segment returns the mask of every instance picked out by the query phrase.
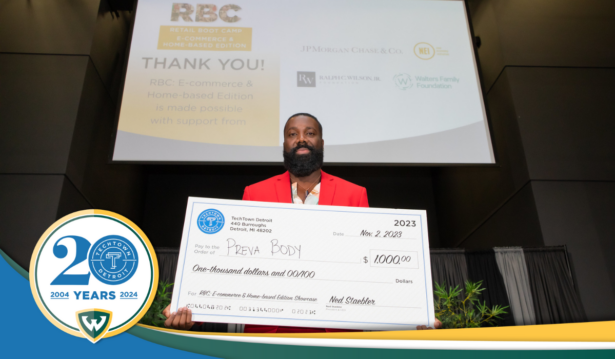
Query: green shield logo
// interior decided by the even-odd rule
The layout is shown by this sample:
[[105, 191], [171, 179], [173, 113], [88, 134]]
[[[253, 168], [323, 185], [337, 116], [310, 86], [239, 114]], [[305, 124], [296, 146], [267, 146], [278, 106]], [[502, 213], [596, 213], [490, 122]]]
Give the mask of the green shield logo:
[[110, 326], [112, 315], [111, 311], [100, 309], [87, 309], [76, 312], [77, 322], [81, 333], [89, 340], [94, 343], [103, 338]]

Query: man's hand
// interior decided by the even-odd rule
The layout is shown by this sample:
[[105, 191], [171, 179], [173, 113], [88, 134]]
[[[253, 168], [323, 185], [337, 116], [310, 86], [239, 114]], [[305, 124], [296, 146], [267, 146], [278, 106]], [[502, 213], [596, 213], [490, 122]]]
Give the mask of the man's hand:
[[[435, 329], [440, 329], [442, 328], [442, 324], [436, 317], [435, 322], [435, 326], [434, 324]], [[419, 330], [433, 329], [432, 327], [428, 327], [424, 325], [420, 325], [419, 327], [418, 325], [416, 329]]]
[[192, 316], [191, 310], [184, 307], [178, 309], [178, 311], [173, 313], [170, 312], [170, 305], [164, 309], [162, 313], [167, 319], [164, 324], [165, 327], [170, 328], [182, 330], [190, 330], [195, 323], [191, 320]]

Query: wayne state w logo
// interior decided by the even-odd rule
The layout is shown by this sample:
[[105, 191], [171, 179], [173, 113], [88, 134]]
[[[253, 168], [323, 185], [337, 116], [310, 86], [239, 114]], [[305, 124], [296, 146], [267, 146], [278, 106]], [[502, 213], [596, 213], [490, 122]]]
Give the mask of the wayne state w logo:
[[54, 223], [40, 238], [33, 253], [30, 268], [30, 284], [34, 298], [41, 312], [57, 327], [70, 334], [86, 338], [94, 343], [103, 338], [108, 338], [121, 333], [137, 323], [146, 313], [154, 298], [158, 280], [158, 266], [153, 248], [144, 233], [127, 218], [112, 212], [100, 210], [85, 210], [68, 215]]
[[95, 343], [102, 338], [109, 328], [112, 317], [112, 312], [110, 311], [99, 309], [87, 309], [76, 312], [78, 327], [86, 338], [92, 342]]

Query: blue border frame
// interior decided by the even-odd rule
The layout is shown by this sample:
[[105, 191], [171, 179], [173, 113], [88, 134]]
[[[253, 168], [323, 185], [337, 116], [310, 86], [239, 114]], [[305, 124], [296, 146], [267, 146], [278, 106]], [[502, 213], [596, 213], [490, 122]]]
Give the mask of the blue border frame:
[[[375, 322], [360, 322], [346, 321], [326, 320], [304, 319], [281, 318], [261, 317], [212, 314], [193, 314], [199, 316], [225, 316], [239, 318], [255, 318], [272, 319], [295, 320], [326, 322], [349, 323], [374, 324], [409, 326], [418, 324], [381, 323]], [[424, 229], [422, 223], [422, 215], [416, 214], [383, 213], [380, 212], [359, 212], [362, 213], [374, 214], [397, 215], [417, 216], [420, 218], [421, 228], [421, 251], [423, 254], [423, 272], [425, 281], [425, 289], [427, 312], [428, 326], [431, 325], [429, 313], [429, 306], [427, 284], [427, 280], [425, 277], [425, 259], [423, 243], [424, 243]], [[194, 201], [190, 210], [190, 219], [187, 237], [191, 230], [191, 226], [193, 221], [194, 205], [197, 204], [201, 204], [219, 206], [248, 207], [253, 208], [259, 208], [282, 209], [278, 207], [255, 206], [245, 205], [222, 204], [218, 203], [200, 202]], [[184, 252], [184, 257], [182, 263], [182, 272], [181, 277], [183, 278], [188, 241], [186, 241]], [[314, 209], [306, 208], [284, 208], [289, 210], [310, 211], [314, 211]], [[179, 291], [175, 311], [177, 311], [181, 294], [182, 281], [179, 287]], [[348, 213], [359, 213], [354, 211], [344, 211], [330, 210], [327, 212]]]

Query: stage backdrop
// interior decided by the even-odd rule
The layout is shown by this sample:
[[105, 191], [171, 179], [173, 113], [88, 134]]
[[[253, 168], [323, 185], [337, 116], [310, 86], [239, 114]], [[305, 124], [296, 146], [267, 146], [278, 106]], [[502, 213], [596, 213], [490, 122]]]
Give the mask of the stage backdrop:
[[285, 121], [293, 113], [310, 112], [323, 123], [327, 163], [415, 163], [430, 164], [494, 163], [494, 159], [468, 19], [463, 1], [384, 1], [328, 0], [301, 1], [271, 0], [222, 2], [176, 2], [172, 0], [139, 1], [135, 21], [113, 157], [114, 161], [244, 162], [279, 162]]

